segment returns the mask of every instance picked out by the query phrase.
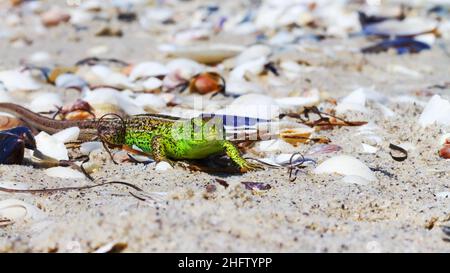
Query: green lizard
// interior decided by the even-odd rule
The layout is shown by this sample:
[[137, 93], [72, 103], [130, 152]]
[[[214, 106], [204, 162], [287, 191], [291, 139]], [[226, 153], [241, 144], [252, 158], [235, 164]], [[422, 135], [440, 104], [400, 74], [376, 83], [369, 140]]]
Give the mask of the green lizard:
[[80, 141], [88, 141], [98, 136], [101, 141], [109, 147], [115, 147], [133, 150], [133, 146], [138, 147], [144, 154], [149, 155], [157, 162], [188, 159], [202, 159], [212, 155], [226, 153], [233, 162], [239, 167], [241, 172], [245, 172], [262, 168], [258, 165], [247, 161], [241, 156], [239, 151], [231, 141], [225, 139], [225, 131], [220, 119], [212, 118], [200, 118], [184, 119], [168, 116], [147, 114], [134, 116], [126, 119], [117, 118], [102, 118], [98, 120], [68, 121], [59, 121], [42, 116], [16, 104], [8, 103], [0, 103], [0, 111], [11, 113], [33, 127], [50, 133], [54, 133], [63, 129], [76, 126], [81, 129], [80, 136]]

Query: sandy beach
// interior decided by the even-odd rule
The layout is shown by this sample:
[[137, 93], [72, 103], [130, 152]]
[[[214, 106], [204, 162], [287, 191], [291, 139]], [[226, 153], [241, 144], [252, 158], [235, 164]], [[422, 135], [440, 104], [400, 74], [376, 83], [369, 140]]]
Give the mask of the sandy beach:
[[[256, 83], [261, 89], [258, 94], [275, 98], [308, 97], [316, 91], [319, 98], [316, 104], [322, 110], [344, 107], [336, 115], [351, 121], [366, 121], [368, 125], [332, 127], [327, 130], [314, 129], [313, 136], [326, 138], [341, 148], [333, 152], [310, 153], [321, 144], [312, 141], [294, 146], [285, 142], [271, 149], [257, 143], [245, 151], [246, 156], [257, 158], [299, 152], [317, 163], [306, 164], [292, 183], [287, 168], [268, 168], [243, 174], [211, 173], [187, 170], [180, 162], [172, 168], [157, 170], [154, 165], [129, 162], [113, 163], [103, 148], [93, 151], [89, 157], [99, 165], [91, 174], [95, 181], [84, 178], [63, 178], [49, 176], [44, 168], [21, 165], [0, 165], [0, 187], [7, 187], [17, 183], [18, 187], [33, 189], [86, 186], [111, 181], [125, 181], [140, 188], [146, 193], [142, 201], [138, 197], [143, 194], [123, 185], [107, 185], [91, 189], [32, 194], [0, 192], [0, 202], [9, 199], [21, 200], [39, 210], [39, 217], [18, 220], [0, 227], [0, 252], [86, 252], [118, 250], [124, 252], [448, 252], [450, 248], [442, 227], [450, 225], [450, 160], [439, 156], [443, 136], [450, 131], [450, 124], [436, 122], [422, 126], [419, 121], [428, 102], [437, 95], [444, 101], [450, 100], [450, 39], [448, 33], [439, 35], [428, 49], [415, 54], [399, 54], [394, 50], [373, 54], [363, 54], [360, 49], [376, 42], [374, 38], [348, 34], [361, 32], [359, 24], [354, 30], [325, 34], [326, 38], [316, 40], [304, 38], [276, 42], [271, 39], [278, 33], [289, 35], [299, 32], [320, 34], [325, 31], [320, 25], [324, 21], [317, 18], [319, 27], [285, 25], [239, 35], [231, 30], [238, 27], [224, 25], [223, 30], [205, 34], [206, 38], [189, 40], [190, 45], [207, 45], [226, 44], [243, 46], [244, 50], [259, 42], [271, 49], [265, 65], [270, 61], [279, 69], [279, 77], [267, 71], [244, 76], [246, 83]], [[199, 27], [188, 20], [197, 21], [197, 12], [204, 5], [218, 6], [227, 11], [245, 8], [262, 13], [264, 8], [251, 7], [250, 1], [229, 1], [137, 1], [131, 9], [138, 17], [135, 21], [125, 22], [117, 19], [117, 11], [109, 3], [95, 11], [87, 10], [94, 16], [82, 23], [62, 22], [49, 28], [41, 24], [41, 15], [53, 5], [74, 16], [73, 12], [84, 7], [69, 5], [63, 1], [39, 1], [40, 8], [34, 11], [27, 2], [12, 7], [11, 0], [0, 3], [0, 71], [17, 69], [27, 63], [39, 62], [44, 67], [71, 66], [86, 57], [114, 58], [134, 65], [147, 61], [165, 64], [176, 58], [161, 50], [162, 44], [182, 44], [176, 33]], [[86, 92], [42, 82], [37, 90], [6, 90], [10, 101], [28, 107], [40, 93], [56, 93], [64, 105], [72, 103]], [[339, 155], [349, 155], [368, 167], [375, 178], [368, 180], [334, 172], [317, 174], [314, 170], [326, 160]], [[178, 115], [193, 109], [189, 98], [203, 96], [196, 94], [158, 91], [148, 92], [165, 99], [170, 95], [171, 102], [151, 112]], [[212, 65], [203, 64], [224, 76], [229, 88], [233, 80], [230, 71], [236, 67], [236, 55]], [[252, 91], [236, 96], [217, 96], [204, 98], [205, 110], [219, 110]], [[174, 12], [164, 20], [174, 22], [144, 25], [145, 9], [156, 7]], [[362, 109], [339, 104], [350, 94], [359, 88], [364, 95]], [[389, 144], [401, 145], [407, 152], [407, 159], [399, 162], [391, 158]], [[416, 4], [408, 14], [422, 18], [435, 18], [425, 12], [433, 6]], [[121, 29], [122, 36], [99, 36], [95, 34], [105, 26]], [[257, 182], [271, 185], [267, 190], [249, 189], [243, 182]], [[351, 2], [341, 7], [352, 13], [363, 9], [363, 5]], [[382, 7], [399, 7], [399, 1], [379, 1]], [[68, 150], [69, 159], [81, 155], [79, 148]], [[448, 23], [450, 16], [448, 10], [439, 23]], [[127, 86], [132, 100], [137, 93]], [[298, 112], [303, 106], [294, 105], [292, 112]], [[45, 57], [37, 58], [35, 52], [45, 52]], [[291, 69], [289, 61], [298, 65]], [[296, 1], [303, 5], [310, 1]]]

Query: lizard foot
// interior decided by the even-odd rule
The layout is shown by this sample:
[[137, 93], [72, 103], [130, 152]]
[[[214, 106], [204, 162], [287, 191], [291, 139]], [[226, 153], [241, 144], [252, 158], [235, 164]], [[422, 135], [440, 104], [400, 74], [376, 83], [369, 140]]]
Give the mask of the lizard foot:
[[245, 173], [251, 171], [264, 170], [264, 168], [261, 164], [253, 163], [246, 161], [241, 165], [240, 166], [240, 171], [241, 173]]

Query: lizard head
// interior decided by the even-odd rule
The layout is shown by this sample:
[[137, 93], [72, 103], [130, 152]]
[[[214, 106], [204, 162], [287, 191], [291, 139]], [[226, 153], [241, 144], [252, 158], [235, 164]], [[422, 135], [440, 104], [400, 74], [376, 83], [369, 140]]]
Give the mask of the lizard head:
[[111, 146], [121, 146], [125, 141], [126, 126], [123, 118], [116, 114], [106, 114], [100, 118], [97, 122], [97, 131], [99, 139], [107, 144]]

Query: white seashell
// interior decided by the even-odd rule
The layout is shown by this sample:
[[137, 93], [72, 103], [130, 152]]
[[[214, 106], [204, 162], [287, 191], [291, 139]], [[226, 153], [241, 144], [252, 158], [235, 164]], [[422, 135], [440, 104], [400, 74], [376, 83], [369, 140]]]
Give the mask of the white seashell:
[[363, 151], [364, 153], [373, 154], [377, 152], [378, 150], [378, 148], [371, 145], [370, 145], [363, 143], [362, 142]]
[[99, 149], [100, 149], [103, 147], [101, 142], [85, 142], [81, 144], [80, 148], [80, 152], [84, 155], [88, 155], [93, 151]]
[[154, 77], [151, 77], [143, 82], [142, 83], [143, 88], [144, 86], [144, 90], [149, 91], [155, 90], [161, 88], [164, 82], [159, 79]]
[[51, 55], [47, 52], [43, 51], [39, 51], [34, 53], [29, 57], [29, 62], [35, 64], [46, 64], [50, 63], [52, 59]]
[[278, 117], [280, 113], [280, 109], [276, 102], [272, 98], [268, 96], [256, 94], [249, 94], [236, 98], [230, 105], [225, 108], [215, 112], [217, 114], [221, 114], [243, 116], [270, 120], [270, 119]]
[[429, 101], [425, 107], [419, 119], [419, 124], [423, 127], [436, 123], [442, 125], [450, 125], [450, 101], [443, 99], [438, 95], [434, 95]]
[[201, 45], [177, 47], [171, 49], [167, 47], [165, 50], [169, 55], [178, 58], [186, 58], [194, 60], [201, 63], [210, 64], [218, 63], [228, 58], [234, 57], [245, 49], [244, 47], [236, 45], [220, 44], [213, 44], [211, 45]]
[[130, 80], [135, 81], [138, 79], [165, 75], [169, 73], [169, 71], [167, 67], [157, 62], [143, 62], [133, 67], [129, 76]]
[[80, 128], [76, 127], [70, 127], [52, 135], [55, 138], [60, 142], [65, 143], [69, 142], [73, 142], [77, 140], [80, 132]]
[[436, 35], [432, 33], [428, 33], [430, 34], [425, 34], [416, 36], [415, 35], [414, 40], [422, 42], [429, 45], [433, 45], [436, 39]]
[[77, 75], [69, 73], [65, 73], [58, 76], [55, 81], [55, 85], [58, 87], [63, 88], [78, 88], [82, 89], [88, 85], [86, 81], [84, 79]]
[[442, 199], [446, 198], [450, 198], [450, 192], [446, 191], [448, 192], [439, 192], [434, 195], [438, 198], [442, 198]]
[[93, 16], [91, 13], [78, 9], [74, 9], [70, 11], [70, 18], [69, 22], [74, 25], [81, 25], [89, 23], [92, 20]]
[[361, 89], [361, 88], [354, 91], [348, 95], [344, 98], [342, 100], [336, 107], [336, 111], [339, 115], [348, 111], [367, 112], [367, 108], [365, 107], [366, 101], [366, 96], [363, 89]]
[[57, 109], [56, 107], [63, 105], [62, 99], [61, 98], [59, 94], [53, 93], [41, 93], [37, 95], [36, 95], [34, 99], [31, 101], [30, 105], [30, 109], [35, 112], [43, 112], [52, 111]]
[[411, 17], [405, 19], [401, 21], [393, 20], [386, 20], [386, 21], [370, 25], [365, 28], [365, 32], [371, 34], [376, 34], [392, 36], [392, 35], [403, 36], [415, 35], [426, 32], [431, 31], [437, 27], [437, 23], [434, 21], [417, 17]]
[[307, 106], [312, 106], [318, 104], [320, 100], [320, 95], [318, 90], [317, 89], [313, 89], [309, 92], [308, 92], [307, 96], [289, 97], [280, 98], [276, 99], [276, 101], [280, 107], [281, 109], [288, 110], [298, 109]]
[[84, 174], [83, 174], [80, 172], [68, 167], [51, 167], [53, 168], [49, 168], [44, 171], [45, 174], [51, 177], [63, 178], [72, 179], [80, 179], [85, 178]]
[[271, 54], [272, 50], [269, 46], [258, 44], [250, 47], [246, 49], [237, 56], [236, 55], [235, 61], [235, 65], [239, 65], [258, 59], [262, 57], [267, 57]]
[[341, 6], [337, 5], [329, 5], [321, 8], [318, 15], [320, 19], [324, 21], [327, 26], [326, 33], [330, 35], [341, 37], [347, 37], [349, 32], [359, 32], [361, 28], [358, 18], [358, 14], [355, 12], [350, 12], [345, 9]]
[[169, 70], [171, 74], [175, 74], [179, 77], [183, 79], [187, 80], [194, 76], [194, 75], [198, 74], [204, 70], [204, 66], [192, 60], [186, 59], [176, 59], [167, 63], [167, 67]]
[[162, 98], [159, 96], [152, 94], [140, 94], [135, 98], [134, 102], [138, 105], [145, 109], [147, 108], [156, 109], [161, 109], [165, 107], [166, 107], [166, 101]]
[[103, 55], [109, 52], [109, 47], [105, 45], [99, 45], [88, 49], [87, 51], [87, 55], [92, 56], [98, 56]]
[[83, 97], [82, 99], [92, 105], [97, 104], [109, 104], [118, 105], [118, 91], [114, 89], [110, 88], [98, 88], [93, 91], [87, 90], [84, 92]]
[[143, 108], [136, 104], [134, 100], [130, 98], [130, 94], [124, 91], [120, 92], [114, 89], [110, 88], [99, 88], [92, 91], [87, 90], [84, 94], [83, 99], [92, 105], [101, 104], [108, 104], [117, 105], [124, 111], [129, 115], [143, 114], [145, 112]]
[[278, 21], [278, 18], [282, 17], [285, 11], [285, 6], [280, 7], [271, 5], [272, 3], [268, 4], [266, 4], [261, 6], [257, 15], [255, 19], [255, 23], [258, 28], [263, 29], [270, 29], [277, 26], [273, 23]]
[[260, 58], [241, 64], [234, 68], [230, 73], [230, 79], [238, 81], [239, 80], [245, 80], [245, 76], [247, 72], [248, 73], [252, 75], [257, 75], [263, 72], [264, 70], [264, 66], [267, 62], [267, 61], [266, 57], [260, 57]]
[[237, 81], [235, 80], [231, 80], [226, 82], [226, 91], [224, 91], [228, 94], [238, 95], [242, 95], [250, 93], [264, 93], [264, 89], [259, 85], [257, 83], [244, 81], [242, 80]]
[[[21, 190], [25, 190], [29, 189], [29, 186], [27, 184], [19, 182], [9, 181], [0, 181], [0, 187], [3, 188], [10, 189]], [[1, 195], [3, 193], [1, 192], [0, 192]]]
[[155, 167], [155, 170], [159, 172], [167, 171], [168, 170], [173, 169], [173, 168], [169, 163], [162, 161], [158, 163], [157, 163]]
[[264, 152], [278, 152], [287, 153], [292, 152], [293, 148], [293, 146], [286, 142], [280, 139], [271, 139], [273, 140], [259, 141], [257, 144], [255, 148], [257, 151]]
[[46, 155], [59, 160], [68, 160], [68, 152], [63, 142], [61, 142], [55, 137], [50, 135], [45, 132], [42, 131], [37, 135], [35, 137], [37, 149]]
[[33, 78], [29, 72], [22, 72], [14, 70], [10, 70], [6, 71], [0, 71], [0, 83], [1, 81], [8, 91], [29, 91], [36, 90], [41, 88], [41, 84]]
[[123, 242], [114, 241], [116, 242], [111, 242], [104, 245], [95, 250], [93, 253], [108, 253], [112, 251], [115, 251], [115, 249], [126, 247], [128, 245], [125, 243], [121, 243]]
[[367, 185], [371, 182], [363, 177], [355, 175], [345, 175], [341, 180], [342, 182], [352, 184], [363, 185]]
[[91, 72], [96, 76], [98, 81], [100, 81], [96, 84], [102, 84], [116, 87], [121, 88], [129, 88], [133, 89], [135, 86], [130, 80], [128, 77], [123, 74], [116, 72], [105, 66], [101, 65], [96, 65], [91, 67]]
[[16, 199], [8, 199], [0, 201], [0, 218], [5, 218], [15, 222], [22, 220], [38, 220], [44, 218], [45, 214], [38, 208], [23, 201]]
[[332, 173], [336, 173], [344, 175], [354, 175], [359, 176], [370, 181], [376, 181], [377, 179], [373, 172], [363, 163], [359, 160], [351, 156], [345, 155], [339, 155], [341, 156], [336, 156], [326, 160], [319, 165], [313, 172], [317, 174]]

